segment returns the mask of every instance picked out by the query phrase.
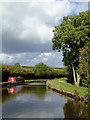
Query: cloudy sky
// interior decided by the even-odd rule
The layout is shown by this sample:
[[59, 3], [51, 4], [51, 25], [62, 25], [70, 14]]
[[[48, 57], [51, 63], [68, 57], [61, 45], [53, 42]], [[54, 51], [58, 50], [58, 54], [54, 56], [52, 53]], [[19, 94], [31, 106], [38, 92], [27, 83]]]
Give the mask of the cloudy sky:
[[[79, 12], [88, 10], [88, 1], [90, 0], [1, 0], [0, 5], [0, 18], [2, 29], [0, 29], [0, 36], [2, 36], [0, 44], [0, 46], [2, 49], [2, 50], [0, 54], [0, 62], [4, 63], [5, 64], [12, 64], [12, 65], [18, 62], [22, 65], [34, 66], [35, 65], [40, 62], [42, 62], [50, 66], [55, 67], [62, 67], [63, 65], [62, 61], [63, 55], [62, 57], [62, 52], [53, 51], [52, 48], [52, 40], [53, 34], [52, 30], [53, 30], [55, 25], [57, 25], [61, 23], [63, 17], [68, 15], [79, 14]], [[2, 41], [2, 45], [1, 43]]]

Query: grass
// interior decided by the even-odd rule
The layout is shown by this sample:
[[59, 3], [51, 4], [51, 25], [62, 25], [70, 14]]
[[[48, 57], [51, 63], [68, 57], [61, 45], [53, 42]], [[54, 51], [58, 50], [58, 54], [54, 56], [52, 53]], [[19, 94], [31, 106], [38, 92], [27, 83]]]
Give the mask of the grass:
[[80, 94], [78, 95], [86, 96], [88, 93], [88, 88], [83, 87], [79, 86], [76, 86], [69, 83], [61, 82], [60, 81], [64, 80], [64, 82], [66, 78], [64, 79], [60, 78], [62, 79], [58, 79], [52, 80], [47, 82], [47, 85], [52, 87], [53, 88], [57, 88], [61, 90], [67, 91], [73, 93], [75, 92], [75, 90]]
[[0, 82], [0, 84], [4, 84], [9, 82]]
[[69, 81], [68, 80], [65, 76], [64, 78], [55, 79], [57, 80], [65, 82]]

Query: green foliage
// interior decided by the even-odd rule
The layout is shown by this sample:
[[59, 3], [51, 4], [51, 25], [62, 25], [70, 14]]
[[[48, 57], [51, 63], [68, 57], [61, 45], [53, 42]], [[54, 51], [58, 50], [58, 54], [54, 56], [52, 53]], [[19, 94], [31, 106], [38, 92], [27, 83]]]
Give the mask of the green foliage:
[[12, 76], [16, 77], [21, 76], [28, 80], [29, 79], [51, 79], [55, 78], [66, 77], [67, 75], [66, 70], [65, 72], [65, 68], [57, 69], [53, 68], [48, 66], [43, 63], [38, 63], [40, 64], [35, 65], [35, 67], [25, 66], [21, 67], [23, 66], [20, 66], [20, 64], [10, 65], [2, 65], [2, 81], [5, 82], [8, 80], [8, 77]]
[[10, 70], [10, 68], [13, 66], [10, 66], [2, 64], [2, 81], [5, 82], [7, 81], [8, 77], [12, 74]]
[[[89, 106], [90, 107], [90, 93], [88, 93], [84, 101], [85, 103], [87, 103]], [[90, 108], [89, 109], [90, 109]]]
[[15, 66], [16, 67], [20, 67], [20, 64], [19, 63], [15, 63], [14, 67]]
[[90, 71], [89, 67], [90, 65], [90, 61], [89, 56], [90, 58], [89, 54], [90, 56], [90, 41], [87, 41], [83, 48], [80, 48], [80, 53], [81, 59], [79, 61], [80, 64], [79, 65], [80, 72], [82, 80], [82, 83], [81, 84], [85, 86], [88, 86], [90, 83]]
[[[53, 29], [54, 35], [54, 37], [52, 39], [53, 44], [52, 47], [53, 50], [58, 50], [58, 51], [62, 50], [63, 54], [63, 61], [65, 66], [67, 66], [67, 71], [68, 69], [69, 77], [70, 75], [72, 80], [74, 73], [75, 72], [76, 74], [77, 70], [79, 74], [80, 76], [80, 71], [78, 71], [79, 68], [80, 53], [79, 49], [82, 48], [89, 39], [89, 23], [90, 25], [89, 18], [89, 11], [85, 11], [87, 12], [82, 12], [78, 14], [80, 15], [73, 15], [75, 16], [70, 15], [65, 17], [63, 17], [63, 20], [61, 24], [57, 26], [56, 25], [54, 31]], [[74, 66], [74, 70], [73, 68]]]
[[37, 68], [38, 72], [37, 73], [39, 74], [35, 74], [41, 76], [43, 79], [46, 75], [47, 77], [51, 75], [52, 69], [43, 63], [40, 63], [36, 65], [35, 68]]
[[40, 63], [34, 66], [38, 69], [40, 75], [45, 76], [47, 69], [48, 71], [48, 66], [43, 63]]

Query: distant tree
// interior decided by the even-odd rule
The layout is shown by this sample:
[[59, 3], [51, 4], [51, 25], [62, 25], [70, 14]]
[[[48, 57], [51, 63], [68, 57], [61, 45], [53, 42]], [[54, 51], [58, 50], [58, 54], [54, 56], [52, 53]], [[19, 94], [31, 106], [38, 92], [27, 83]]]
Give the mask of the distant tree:
[[12, 76], [11, 75], [10, 67], [12, 66], [2, 64], [2, 82], [7, 82], [8, 81], [8, 77]]
[[58, 76], [58, 71], [57, 73], [55, 69], [54, 71], [54, 68], [48, 66], [43, 63], [40, 63], [35, 66], [38, 70], [36, 74], [39, 76], [46, 78], [53, 78]]
[[36, 67], [39, 71], [38, 74], [39, 72], [40, 76], [45, 76], [46, 74], [46, 72], [48, 68], [48, 66], [41, 62], [40, 64], [39, 62], [36, 66], [35, 64], [35, 69]]
[[20, 63], [15, 63], [14, 67], [15, 66], [16, 67], [20, 67]]
[[41, 63], [36, 64], [35, 67], [43, 70], [45, 70], [49, 67], [47, 65], [41, 62]]

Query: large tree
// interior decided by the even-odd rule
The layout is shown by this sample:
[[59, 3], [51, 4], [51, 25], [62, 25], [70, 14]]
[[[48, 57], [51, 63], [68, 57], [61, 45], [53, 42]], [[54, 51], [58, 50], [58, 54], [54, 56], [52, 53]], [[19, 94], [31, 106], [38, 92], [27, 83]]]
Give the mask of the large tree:
[[79, 58], [80, 60], [79, 48], [82, 48], [84, 45], [87, 40], [88, 42], [89, 30], [88, 32], [89, 26], [89, 15], [88, 17], [89, 11], [85, 11], [87, 12], [82, 12], [78, 14], [80, 15], [73, 15], [75, 16], [70, 15], [65, 17], [63, 17], [63, 20], [61, 24], [57, 26], [56, 25], [54, 31], [53, 29], [54, 35], [54, 36], [52, 40], [53, 44], [52, 48], [54, 49], [52, 50], [58, 50], [58, 51], [62, 50], [63, 54], [63, 59], [64, 65], [71, 69], [72, 71], [73, 76], [75, 85], [78, 85], [79, 87], [80, 81], [80, 71], [78, 71], [79, 67]]
[[79, 61], [79, 67], [81, 74], [80, 72], [82, 80], [82, 85], [87, 86], [90, 84], [90, 41], [87, 41], [83, 48], [80, 48], [80, 53], [81, 59]]

